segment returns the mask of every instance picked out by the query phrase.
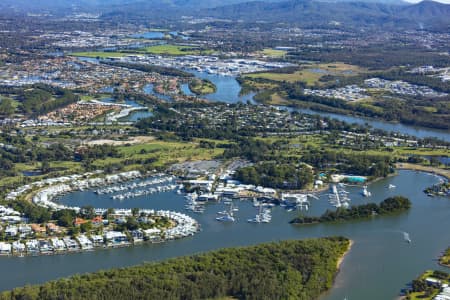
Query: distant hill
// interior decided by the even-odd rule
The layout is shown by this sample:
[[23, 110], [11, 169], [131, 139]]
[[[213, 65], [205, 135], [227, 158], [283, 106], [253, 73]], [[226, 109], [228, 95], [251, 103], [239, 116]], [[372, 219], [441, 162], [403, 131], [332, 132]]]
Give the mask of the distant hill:
[[258, 1], [238, 0], [61, 0], [57, 1], [51, 0], [0, 0], [0, 11], [4, 8], [12, 8], [17, 11], [22, 10], [37, 12], [43, 11], [56, 12], [66, 14], [74, 12], [101, 12], [105, 20], [115, 19], [120, 22], [127, 22], [132, 17], [142, 20], [150, 20], [157, 21], [163, 19], [169, 21], [178, 20], [181, 16], [204, 17], [212, 17], [220, 19], [241, 20], [249, 22], [287, 22], [299, 25], [318, 26], [328, 24], [341, 24], [345, 26], [371, 26], [399, 28], [428, 28], [433, 27], [448, 30], [450, 25], [450, 5], [432, 1], [424, 1], [417, 4], [406, 3], [401, 0], [360, 0], [356, 2], [352, 0], [275, 0]]
[[450, 24], [450, 5], [431, 1], [425, 1], [417, 4], [399, 5], [395, 5], [379, 3], [361, 2], [322, 2], [311, 0], [289, 0], [282, 2], [272, 3], [257, 1], [219, 7], [201, 10], [198, 15], [248, 21], [287, 22], [299, 24], [325, 24], [335, 21], [347, 25], [361, 25], [368, 24], [382, 26], [402, 26], [406, 27], [417, 26], [418, 22], [425, 26], [430, 26], [436, 24]]
[[432, 18], [441, 19], [445, 18], [450, 21], [450, 4], [445, 4], [433, 1], [426, 0], [416, 4], [410, 5], [401, 10], [401, 15], [405, 17], [422, 21], [426, 21]]
[[[223, 6], [249, 2], [249, 0], [42, 0], [38, 1], [34, 0], [2, 0], [0, 3], [0, 8], [12, 8], [23, 11], [31, 11], [36, 12], [40, 10], [48, 10], [52, 11], [64, 9], [75, 9], [83, 11], [88, 11], [92, 9], [99, 10], [107, 10], [111, 7], [119, 6], [138, 7], [138, 6], [158, 9], [162, 8], [169, 9], [182, 9], [195, 10], [205, 8], [213, 8]], [[401, 4], [403, 0], [358, 0], [362, 2], [382, 3]], [[266, 0], [263, 2], [281, 2], [286, 0]], [[355, 0], [330, 0], [333, 2], [353, 1]]]

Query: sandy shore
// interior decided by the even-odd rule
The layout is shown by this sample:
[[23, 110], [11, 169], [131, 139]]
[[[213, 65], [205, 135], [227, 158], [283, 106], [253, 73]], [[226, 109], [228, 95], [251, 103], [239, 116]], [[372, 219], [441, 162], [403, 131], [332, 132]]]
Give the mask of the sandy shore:
[[419, 164], [405, 163], [397, 163], [396, 166], [397, 169], [402, 169], [420, 171], [437, 174], [442, 176], [450, 180], [450, 170], [438, 168], [436, 167], [417, 165]]
[[349, 240], [349, 244], [348, 247], [341, 257], [338, 259], [337, 264], [336, 266], [339, 271], [340, 267], [346, 256], [348, 254], [352, 247], [354, 243], [354, 241], [353, 240]]

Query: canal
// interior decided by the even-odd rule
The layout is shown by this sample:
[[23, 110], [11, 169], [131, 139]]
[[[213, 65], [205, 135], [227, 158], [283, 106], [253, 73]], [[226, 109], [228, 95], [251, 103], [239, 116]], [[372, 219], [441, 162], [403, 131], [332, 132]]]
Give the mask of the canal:
[[[374, 119], [354, 116], [323, 112], [307, 109], [301, 109], [280, 107], [291, 110], [295, 110], [301, 113], [313, 115], [318, 115], [344, 121], [348, 123], [367, 124], [376, 129], [381, 129], [390, 132], [396, 132], [421, 138], [430, 137], [438, 138], [450, 143], [450, 135], [449, 131], [407, 125], [391, 122], [382, 121]], [[201, 97], [209, 100], [230, 103], [235, 103], [240, 102], [245, 103], [249, 102], [254, 103], [253, 97], [255, 96], [255, 93], [241, 95], [241, 86], [234, 76], [226, 76], [191, 70], [185, 70], [202, 79], [207, 79], [214, 83], [217, 89], [215, 93], [204, 95]], [[153, 85], [149, 84], [144, 89], [145, 94], [153, 94], [167, 101], [173, 100], [169, 96], [158, 94], [153, 91]], [[98, 63], [99, 59], [93, 58], [79, 57], [80, 60], [94, 63]], [[186, 95], [193, 95], [186, 84], [182, 84], [181, 89]]]
[[[373, 196], [367, 199], [362, 196], [360, 187], [346, 187], [353, 204], [360, 204], [370, 202], [379, 202], [392, 195], [402, 195], [411, 199], [413, 205], [410, 211], [402, 214], [347, 223], [295, 226], [288, 223], [298, 212], [288, 212], [280, 207], [274, 207], [272, 214], [272, 222], [268, 224], [253, 224], [246, 221], [257, 213], [257, 209], [253, 207], [251, 201], [235, 201], [240, 210], [236, 213], [237, 219], [236, 223], [226, 224], [214, 220], [217, 212], [223, 210], [225, 206], [219, 203], [212, 203], [208, 205], [204, 214], [197, 214], [184, 211], [184, 200], [182, 195], [171, 192], [139, 197], [122, 201], [112, 199], [107, 195], [96, 195], [91, 191], [77, 192], [66, 195], [59, 201], [64, 204], [81, 206], [90, 204], [97, 207], [170, 209], [187, 213], [197, 219], [203, 230], [193, 237], [160, 244], [149, 244], [133, 247], [64, 255], [33, 257], [0, 257], [0, 268], [8, 271], [8, 276], [4, 276], [0, 282], [0, 291], [27, 284], [41, 283], [59, 277], [117, 267], [127, 266], [226, 247], [248, 245], [271, 241], [339, 235], [346, 236], [354, 241], [353, 248], [344, 260], [334, 286], [329, 293], [324, 296], [323, 300], [362, 299], [394, 299], [409, 281], [426, 269], [437, 268], [436, 259], [439, 255], [450, 243], [450, 199], [436, 197], [427, 197], [421, 190], [438, 182], [438, 178], [429, 174], [410, 171], [400, 171], [398, 175], [381, 180], [368, 186]], [[323, 192], [318, 200], [310, 199], [311, 205], [307, 214], [318, 215], [328, 209], [334, 209], [328, 202], [327, 192]], [[403, 232], [408, 232], [412, 240], [411, 245], [404, 241]], [[389, 184], [396, 185], [395, 189], [388, 189]]]

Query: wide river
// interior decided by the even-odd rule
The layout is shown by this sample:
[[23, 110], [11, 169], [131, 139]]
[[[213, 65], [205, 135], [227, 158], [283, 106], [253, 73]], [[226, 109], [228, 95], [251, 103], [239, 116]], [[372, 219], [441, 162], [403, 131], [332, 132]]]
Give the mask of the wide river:
[[[410, 198], [413, 204], [411, 210], [404, 214], [346, 223], [299, 226], [291, 225], [287, 222], [295, 216], [297, 212], [288, 212], [280, 207], [274, 207], [272, 222], [268, 224], [258, 224], [246, 223], [247, 219], [253, 217], [257, 212], [250, 201], [235, 201], [240, 210], [236, 213], [238, 219], [235, 223], [225, 224], [215, 220], [216, 213], [224, 209], [224, 205], [219, 203], [210, 203], [204, 214], [186, 213], [191, 215], [201, 223], [202, 231], [192, 237], [159, 244], [149, 244], [133, 247], [63, 255], [18, 258], [14, 257], [0, 257], [0, 269], [8, 271], [8, 275], [1, 278], [0, 291], [27, 284], [41, 283], [59, 277], [117, 267], [127, 266], [226, 247], [248, 245], [271, 241], [340, 235], [348, 237], [354, 241], [353, 247], [344, 260], [334, 286], [323, 298], [328, 300], [335, 299], [394, 299], [407, 283], [426, 269], [437, 268], [436, 258], [450, 243], [450, 199], [426, 196], [421, 190], [439, 181], [437, 177], [429, 174], [410, 171], [400, 171], [398, 175], [378, 181], [370, 185], [371, 198], [362, 197], [360, 187], [347, 187], [353, 205], [370, 201], [379, 202], [391, 195], [403, 195]], [[97, 195], [90, 191], [67, 194], [61, 199], [62, 203], [81, 206], [89, 204], [99, 207], [129, 208], [138, 207], [184, 211], [184, 200], [182, 195], [170, 192], [136, 198], [123, 201], [113, 200], [107, 195]], [[332, 209], [325, 191], [318, 200], [311, 200], [311, 207], [307, 214], [318, 215], [328, 208]], [[412, 240], [411, 245], [405, 242], [402, 232], [408, 232]], [[396, 189], [388, 189], [388, 184], [394, 184]]]

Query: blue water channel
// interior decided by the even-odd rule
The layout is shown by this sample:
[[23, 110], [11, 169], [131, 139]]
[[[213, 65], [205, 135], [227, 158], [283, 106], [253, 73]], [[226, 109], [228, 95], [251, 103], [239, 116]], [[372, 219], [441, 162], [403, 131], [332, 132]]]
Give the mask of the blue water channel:
[[[272, 214], [272, 222], [268, 224], [253, 224], [246, 221], [257, 213], [257, 209], [253, 207], [251, 201], [234, 201], [239, 210], [236, 214], [237, 219], [236, 223], [226, 224], [216, 221], [217, 212], [226, 209], [222, 203], [209, 203], [204, 214], [196, 214], [184, 210], [184, 200], [182, 195], [171, 192], [149, 195], [121, 201], [111, 199], [109, 195], [96, 195], [91, 191], [77, 192], [64, 196], [59, 202], [71, 205], [92, 205], [96, 207], [130, 208], [137, 207], [182, 211], [198, 220], [203, 230], [193, 237], [160, 244], [149, 244], [133, 247], [63, 255], [19, 258], [15, 257], [0, 257], [0, 268], [8, 270], [8, 276], [4, 276], [0, 282], [0, 291], [29, 283], [40, 283], [52, 279], [73, 274], [133, 265], [148, 261], [153, 261], [226, 247], [249, 245], [271, 241], [341, 235], [354, 240], [353, 248], [346, 257], [337, 276], [335, 286], [322, 298], [328, 300], [357, 299], [375, 300], [396, 298], [399, 292], [411, 280], [427, 269], [439, 269], [435, 259], [450, 243], [450, 199], [438, 197], [428, 198], [421, 190], [438, 182], [438, 178], [429, 174], [410, 171], [400, 171], [398, 176], [390, 177], [368, 185], [373, 197], [365, 198], [361, 195], [361, 187], [346, 187], [353, 204], [383, 201], [387, 196], [402, 195], [411, 199], [413, 205], [409, 212], [396, 215], [344, 223], [295, 226], [288, 223], [298, 212], [287, 212], [283, 207], [274, 207]], [[329, 209], [334, 209], [328, 202], [327, 192], [323, 192], [319, 200], [310, 200], [311, 206], [307, 214], [318, 215]], [[412, 240], [411, 245], [405, 242], [402, 232], [408, 232]], [[389, 184], [395, 185], [396, 189], [388, 189]]]

